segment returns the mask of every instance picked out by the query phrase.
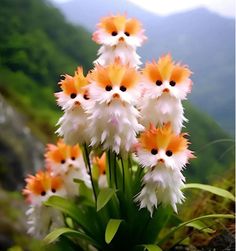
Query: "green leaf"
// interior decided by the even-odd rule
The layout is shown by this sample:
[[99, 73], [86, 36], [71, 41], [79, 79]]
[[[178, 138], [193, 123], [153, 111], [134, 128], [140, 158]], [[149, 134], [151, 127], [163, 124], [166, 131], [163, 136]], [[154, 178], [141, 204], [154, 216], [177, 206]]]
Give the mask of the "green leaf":
[[119, 219], [110, 219], [106, 227], [105, 234], [105, 240], [108, 245], [111, 242], [115, 235], [118, 230], [118, 229], [120, 225], [123, 220]]
[[157, 244], [160, 244], [164, 242], [170, 238], [174, 233], [183, 227], [189, 224], [190, 223], [204, 219], [217, 218], [223, 218], [234, 219], [235, 217], [234, 215], [228, 214], [212, 214], [210, 215], [205, 215], [195, 218], [192, 219], [188, 221], [182, 223], [175, 227], [165, 236], [160, 240], [159, 240]]
[[98, 195], [97, 202], [97, 211], [101, 210], [109, 201], [115, 194], [116, 193], [115, 189], [109, 188], [105, 188], [101, 190], [100, 191]]
[[161, 251], [163, 250], [159, 247], [155, 245], [147, 244], [145, 245], [141, 245], [146, 248], [145, 249], [145, 250], [152, 251]]
[[187, 225], [186, 223], [186, 226], [195, 228], [196, 229], [202, 231], [206, 233], [214, 233], [215, 231], [207, 226], [205, 223], [199, 220], [196, 220], [196, 221], [188, 223]]
[[84, 213], [73, 203], [67, 199], [57, 196], [52, 196], [48, 199], [49, 200], [43, 203], [47, 206], [50, 206], [60, 210], [61, 211], [69, 216], [79, 224], [83, 229], [88, 231], [89, 233], [89, 229], [85, 226], [87, 226], [87, 223], [85, 219]]
[[80, 238], [85, 239], [91, 241], [91, 238], [90, 238], [83, 233], [80, 232], [69, 228], [59, 228], [57, 229], [56, 229], [50, 233], [45, 237], [43, 241], [47, 244], [49, 244], [53, 242], [59, 238], [57, 237], [59, 237], [64, 234], [72, 234]]
[[210, 192], [219, 196], [235, 201], [235, 198], [233, 194], [232, 194], [228, 191], [224, 189], [209, 185], [202, 184], [196, 183], [189, 183], [184, 186], [183, 189], [199, 189]]

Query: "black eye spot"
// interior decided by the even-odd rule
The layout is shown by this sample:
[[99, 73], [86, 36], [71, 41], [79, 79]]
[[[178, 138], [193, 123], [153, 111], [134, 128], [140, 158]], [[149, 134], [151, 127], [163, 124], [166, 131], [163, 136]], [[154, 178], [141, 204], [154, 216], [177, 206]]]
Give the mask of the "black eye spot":
[[107, 91], [111, 91], [112, 90], [112, 86], [108, 85], [105, 87], [106, 92]]
[[161, 86], [162, 85], [162, 81], [161, 80], [157, 80], [156, 83], [157, 86]]
[[118, 33], [115, 31], [114, 30], [111, 34], [113, 35], [111, 36], [116, 36]]
[[74, 162], [75, 158], [76, 157], [71, 157], [71, 161], [72, 159]]
[[103, 171], [102, 174], [105, 175], [106, 173], [106, 171]]
[[41, 193], [41, 196], [45, 196], [46, 194], [45, 190], [44, 192], [43, 190]]
[[171, 86], [175, 86], [176, 84], [176, 82], [174, 81], [170, 81], [170, 83], [169, 83]]
[[154, 148], [151, 150], [151, 152], [154, 156], [155, 155], [158, 153], [158, 150]]
[[89, 100], [89, 98], [87, 94], [84, 94], [83, 97], [85, 100]]
[[51, 189], [52, 193], [55, 193], [56, 191], [57, 190], [53, 188]]
[[173, 155], [171, 154], [173, 154], [171, 150], [167, 150], [166, 153], [166, 155], [169, 157]]
[[122, 85], [121, 87], [120, 85], [120, 89], [123, 93], [124, 92], [128, 89], [126, 87]]
[[73, 99], [78, 95], [75, 93], [73, 93], [69, 96]]
[[65, 160], [61, 160], [61, 164], [64, 164], [65, 162]]
[[123, 33], [127, 36], [130, 36], [130, 33], [129, 32], [125, 32]]

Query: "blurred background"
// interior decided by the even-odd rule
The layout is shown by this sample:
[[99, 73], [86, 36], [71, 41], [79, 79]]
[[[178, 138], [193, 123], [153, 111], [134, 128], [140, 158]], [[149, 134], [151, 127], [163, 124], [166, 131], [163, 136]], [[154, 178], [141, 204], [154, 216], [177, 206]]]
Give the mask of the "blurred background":
[[[234, 149], [235, 119], [235, 8], [234, 0], [181, 0], [177, 1], [171, 0], [129, 0], [125, 1], [105, 0], [0, 0], [0, 6], [0, 250], [18, 251], [23, 250], [43, 250], [36, 241], [29, 238], [25, 233], [25, 219], [24, 215], [25, 205], [20, 192], [24, 184], [24, 178], [28, 173], [32, 173], [37, 169], [43, 167], [43, 157], [45, 144], [49, 142], [55, 143], [55, 125], [61, 114], [56, 105], [53, 93], [58, 90], [57, 84], [61, 75], [67, 73], [72, 74], [78, 65], [82, 65], [86, 71], [92, 68], [92, 63], [95, 59], [98, 47], [91, 39], [91, 34], [94, 30], [101, 17], [109, 14], [126, 13], [130, 17], [135, 17], [143, 23], [148, 40], [138, 51], [143, 61], [157, 59], [162, 55], [169, 52], [173, 55], [174, 60], [187, 64], [194, 73], [193, 78], [194, 86], [188, 102], [184, 102], [186, 116], [189, 120], [184, 130], [190, 134], [191, 148], [195, 153], [197, 157], [186, 169], [187, 182], [198, 182], [215, 184], [234, 192]], [[227, 210], [228, 205], [221, 208], [220, 200], [217, 205], [221, 211]], [[195, 207], [202, 207], [197, 201]], [[207, 200], [215, 202], [215, 197]]]

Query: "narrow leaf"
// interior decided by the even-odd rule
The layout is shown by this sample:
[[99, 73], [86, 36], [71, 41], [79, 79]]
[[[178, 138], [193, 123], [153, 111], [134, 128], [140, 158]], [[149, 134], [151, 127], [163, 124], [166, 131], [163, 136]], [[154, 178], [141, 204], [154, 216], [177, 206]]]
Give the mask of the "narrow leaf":
[[187, 225], [186, 223], [186, 226], [195, 228], [196, 229], [202, 231], [206, 233], [214, 233], [215, 231], [207, 226], [205, 223], [199, 220], [198, 222], [196, 219], [196, 221], [188, 223]]
[[44, 203], [46, 206], [50, 206], [55, 208], [61, 211], [69, 216], [79, 224], [82, 228], [89, 231], [90, 230], [86, 227], [87, 223], [85, 220], [84, 213], [82, 213], [80, 209], [73, 203], [67, 199], [57, 196], [52, 196]]
[[162, 250], [159, 246], [148, 244], [144, 245], [141, 246], [145, 247], [145, 250], [152, 251], [162, 251]]
[[189, 183], [184, 186], [183, 189], [199, 189], [210, 192], [219, 196], [235, 201], [235, 198], [233, 194], [228, 191], [224, 189], [209, 185], [202, 184], [196, 183]]
[[164, 242], [170, 238], [174, 233], [183, 227], [189, 224], [190, 223], [204, 219], [217, 218], [223, 218], [234, 219], [235, 217], [234, 215], [228, 214], [212, 214], [210, 215], [205, 215], [195, 218], [192, 219], [188, 221], [182, 223], [175, 227], [165, 236], [160, 240], [159, 239], [158, 244], [160, 244]]
[[47, 244], [49, 244], [57, 240], [58, 238], [59, 237], [64, 234], [72, 234], [80, 238], [88, 240], [93, 243], [93, 240], [87, 236], [85, 234], [75, 230], [68, 228], [60, 228], [56, 229], [50, 233], [45, 237], [43, 241]]
[[97, 204], [97, 211], [101, 210], [109, 201], [115, 194], [116, 193], [114, 189], [110, 188], [105, 188], [101, 190], [98, 195]]
[[123, 220], [119, 219], [110, 219], [106, 227], [105, 234], [105, 240], [108, 245], [111, 242], [115, 235], [118, 230], [118, 229], [120, 225]]

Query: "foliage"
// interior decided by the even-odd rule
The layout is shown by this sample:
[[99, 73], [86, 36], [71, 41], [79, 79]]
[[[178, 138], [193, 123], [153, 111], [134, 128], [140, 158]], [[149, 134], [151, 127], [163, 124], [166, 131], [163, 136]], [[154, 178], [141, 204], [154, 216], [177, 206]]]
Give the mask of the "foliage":
[[[187, 226], [206, 231], [211, 232], [211, 229], [206, 227], [202, 221], [217, 218], [225, 218], [232, 219], [235, 217], [231, 214], [214, 214], [204, 215], [183, 221], [179, 218], [177, 223], [172, 221], [172, 209], [161, 205], [155, 211], [153, 217], [150, 216], [146, 209], [139, 209], [133, 200], [138, 191], [143, 173], [143, 169], [135, 163], [130, 158], [126, 159], [118, 158], [115, 153], [107, 151], [108, 159], [113, 159], [110, 168], [113, 167], [113, 172], [107, 174], [107, 179], [110, 187], [106, 189], [98, 189], [97, 180], [93, 179], [94, 187], [93, 194], [95, 199], [93, 205], [82, 202], [75, 203], [66, 199], [55, 196], [51, 197], [45, 204], [58, 209], [73, 220], [73, 224], [68, 225], [67, 228], [60, 228], [55, 230], [45, 238], [45, 243], [50, 243], [61, 236], [66, 236], [71, 243], [75, 243], [84, 250], [89, 250], [88, 242], [99, 250], [105, 251], [108, 250], [161, 250], [160, 246], [164, 244], [173, 236], [175, 232]], [[232, 194], [222, 189], [216, 188], [212, 186], [208, 186], [207, 191], [223, 196], [225, 199], [234, 198]], [[199, 185], [194, 186], [190, 184], [184, 189], [189, 189], [197, 187], [200, 189], [206, 189], [206, 187]], [[90, 201], [94, 199], [86, 197]], [[172, 229], [170, 232], [166, 229]]]

